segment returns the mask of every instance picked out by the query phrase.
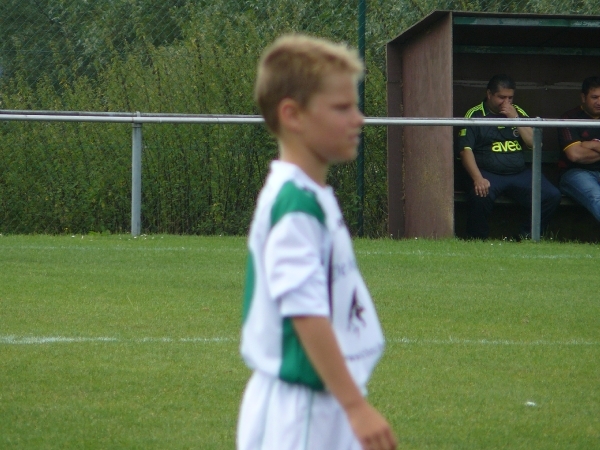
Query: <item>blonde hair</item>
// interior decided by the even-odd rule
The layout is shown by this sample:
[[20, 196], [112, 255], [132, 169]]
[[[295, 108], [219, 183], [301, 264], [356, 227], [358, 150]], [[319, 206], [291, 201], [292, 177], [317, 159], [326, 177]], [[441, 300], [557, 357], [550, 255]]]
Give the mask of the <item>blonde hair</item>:
[[278, 107], [281, 101], [286, 98], [294, 99], [301, 107], [306, 107], [311, 97], [321, 90], [324, 77], [334, 73], [349, 73], [358, 80], [363, 75], [364, 66], [356, 51], [343, 44], [338, 44], [327, 40], [299, 34], [283, 35], [265, 49], [258, 65], [254, 94], [254, 98], [260, 109], [262, 115], [269, 130], [277, 136], [279, 130]]

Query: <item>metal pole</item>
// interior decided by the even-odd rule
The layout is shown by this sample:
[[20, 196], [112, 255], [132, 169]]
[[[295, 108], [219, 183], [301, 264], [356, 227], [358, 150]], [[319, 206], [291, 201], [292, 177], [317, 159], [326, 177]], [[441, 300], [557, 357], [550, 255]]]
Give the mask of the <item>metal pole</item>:
[[[131, 210], [131, 235], [135, 237], [141, 234], [141, 182], [142, 148], [142, 123], [133, 123], [132, 136], [132, 187]], [[137, 112], [137, 116], [140, 117], [140, 112]]]
[[540, 227], [541, 223], [541, 167], [542, 135], [542, 129], [538, 127], [533, 127], [533, 145], [532, 168], [532, 204], [531, 229], [532, 241], [539, 242], [541, 233]]
[[[357, 162], [357, 183], [358, 211], [357, 226], [358, 236], [361, 237], [364, 235], [364, 150], [364, 132], [361, 132], [358, 149]], [[358, 48], [359, 54], [363, 62], [365, 62], [365, 38], [366, 16], [366, 0], [359, 0], [358, 11]], [[358, 91], [359, 110], [364, 114], [365, 102], [365, 81], [363, 77], [359, 82]]]

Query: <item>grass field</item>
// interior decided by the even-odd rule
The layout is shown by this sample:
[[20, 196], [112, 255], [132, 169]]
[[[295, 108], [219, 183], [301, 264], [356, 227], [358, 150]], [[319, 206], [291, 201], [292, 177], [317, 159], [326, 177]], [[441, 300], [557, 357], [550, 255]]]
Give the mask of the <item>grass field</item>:
[[[246, 254], [244, 238], [159, 236], [0, 236], [0, 449], [233, 449], [238, 402], [249, 374], [238, 354], [242, 286]], [[388, 343], [386, 351], [370, 383], [370, 399], [389, 418], [404, 449], [600, 449], [600, 246], [583, 244], [438, 241], [416, 240], [356, 240], [357, 259], [377, 305]]]

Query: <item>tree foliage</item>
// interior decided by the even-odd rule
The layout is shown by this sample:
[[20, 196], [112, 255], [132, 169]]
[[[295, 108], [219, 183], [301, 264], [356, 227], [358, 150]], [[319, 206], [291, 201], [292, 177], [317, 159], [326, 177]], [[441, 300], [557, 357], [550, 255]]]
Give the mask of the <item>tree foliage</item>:
[[[4, 0], [0, 20], [0, 108], [9, 110], [134, 111], [165, 113], [258, 114], [251, 96], [256, 62], [263, 48], [282, 32], [301, 31], [357, 45], [357, 2], [274, 0]], [[114, 124], [4, 123], [0, 123], [0, 233], [54, 233], [121, 232], [129, 229], [131, 126]], [[262, 126], [251, 125], [144, 125], [143, 186], [143, 230], [148, 232], [245, 234], [257, 193], [263, 182], [269, 162], [276, 154], [275, 143]], [[435, 9], [557, 12], [556, 0], [510, 0], [495, 2], [484, 0], [439, 1], [435, 0], [372, 0], [367, 2], [365, 108], [368, 116], [385, 116], [385, 42]], [[386, 228], [386, 154], [385, 129], [381, 127], [365, 128], [365, 235], [382, 236]], [[356, 230], [356, 166], [352, 164], [333, 168], [329, 181], [336, 189], [351, 229]], [[593, 13], [595, 0], [562, 1], [562, 13]]]

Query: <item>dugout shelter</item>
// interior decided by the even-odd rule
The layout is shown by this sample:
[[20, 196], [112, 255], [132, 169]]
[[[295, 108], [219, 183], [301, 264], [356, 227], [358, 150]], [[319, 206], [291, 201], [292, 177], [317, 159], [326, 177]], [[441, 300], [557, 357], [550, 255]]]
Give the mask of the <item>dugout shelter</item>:
[[[581, 83], [584, 78], [600, 73], [600, 16], [485, 13], [450, 11], [435, 11], [387, 43], [387, 117], [462, 118], [467, 110], [483, 100], [488, 80], [496, 73], [508, 73], [518, 83], [514, 102], [523, 108], [531, 117], [556, 118], [579, 103]], [[388, 130], [387, 174], [388, 178], [388, 232], [394, 238], [442, 238], [455, 236], [454, 129], [449, 126], [407, 126], [389, 125]], [[543, 171], [553, 182], [556, 178], [553, 167], [559, 153], [555, 128], [543, 128], [542, 149]]]

